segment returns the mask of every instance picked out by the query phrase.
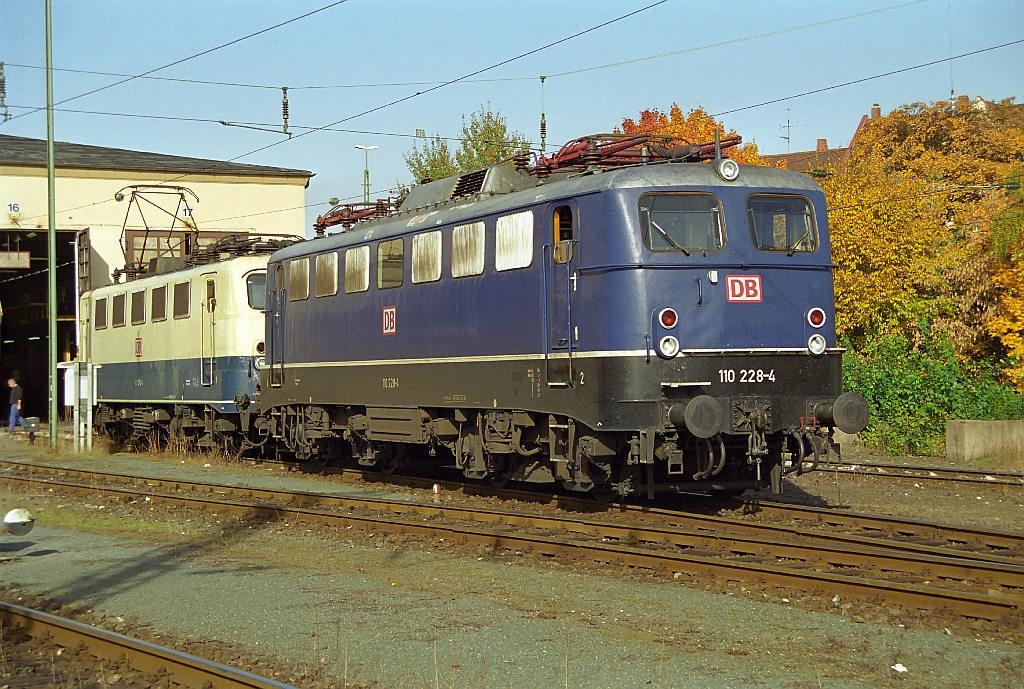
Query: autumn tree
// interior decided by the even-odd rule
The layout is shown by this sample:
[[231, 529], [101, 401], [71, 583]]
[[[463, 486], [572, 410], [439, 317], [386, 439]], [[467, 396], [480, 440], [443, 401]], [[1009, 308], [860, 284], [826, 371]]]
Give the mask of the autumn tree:
[[[735, 130], [726, 131], [723, 125], [716, 120], [701, 107], [695, 108], [685, 115], [677, 104], [673, 103], [668, 113], [663, 113], [656, 109], [648, 109], [641, 112], [637, 122], [630, 118], [623, 120], [621, 127], [622, 133], [672, 136], [687, 144], [700, 144], [713, 141], [717, 128], [722, 138], [736, 134]], [[733, 150], [723, 153], [742, 163], [757, 165], [769, 165], [768, 161], [759, 155], [757, 146], [751, 141]]]
[[520, 132], [509, 130], [506, 119], [487, 104], [470, 115], [469, 123], [463, 115], [458, 149], [453, 154], [446, 140], [438, 134], [421, 147], [414, 143], [412, 150], [402, 155], [417, 184], [425, 178], [435, 180], [509, 159], [516, 153], [528, 147], [529, 143]]

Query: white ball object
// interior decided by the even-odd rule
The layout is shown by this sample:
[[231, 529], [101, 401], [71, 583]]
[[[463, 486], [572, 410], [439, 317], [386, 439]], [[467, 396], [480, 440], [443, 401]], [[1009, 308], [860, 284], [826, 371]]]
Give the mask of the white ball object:
[[35, 518], [27, 509], [18, 508], [10, 511], [5, 515], [4, 524], [9, 533], [14, 535], [21, 536], [28, 534], [33, 529]]

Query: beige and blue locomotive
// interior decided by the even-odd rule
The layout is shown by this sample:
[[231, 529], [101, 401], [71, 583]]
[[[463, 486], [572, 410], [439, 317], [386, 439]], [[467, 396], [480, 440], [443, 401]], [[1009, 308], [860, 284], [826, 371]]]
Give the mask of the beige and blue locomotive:
[[271, 256], [267, 271], [266, 365], [261, 372], [257, 431], [308, 462], [347, 457], [386, 471], [409, 464], [453, 465], [469, 478], [547, 484], [608, 497], [694, 490], [738, 491], [762, 487], [780, 490], [783, 475], [810, 470], [831, 447], [834, 427], [854, 434], [864, 428], [869, 410], [862, 397], [842, 391], [841, 354], [835, 335], [832, 271], [824, 194], [813, 180], [799, 173], [742, 165], [721, 156], [702, 163], [699, 146], [686, 156], [667, 150], [659, 162], [647, 146], [631, 164], [606, 164], [593, 141], [580, 140], [575, 164], [559, 166], [557, 156], [534, 167], [500, 165], [416, 186], [397, 210], [355, 223], [351, 208], [336, 212], [348, 231], [287, 247]]
[[237, 446], [245, 433], [263, 359], [265, 282], [267, 255], [238, 257], [218, 262], [154, 274], [92, 290], [81, 297], [81, 358], [97, 363], [95, 425], [124, 437], [176, 439], [203, 447]]

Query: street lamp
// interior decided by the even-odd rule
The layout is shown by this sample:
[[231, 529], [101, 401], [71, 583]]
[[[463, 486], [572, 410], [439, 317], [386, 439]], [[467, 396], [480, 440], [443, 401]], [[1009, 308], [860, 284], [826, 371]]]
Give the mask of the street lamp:
[[365, 162], [363, 188], [363, 196], [364, 203], [369, 204], [370, 200], [370, 176], [368, 166], [368, 151], [377, 149], [379, 147], [377, 146], [354, 145], [356, 149], [363, 150], [365, 154]]

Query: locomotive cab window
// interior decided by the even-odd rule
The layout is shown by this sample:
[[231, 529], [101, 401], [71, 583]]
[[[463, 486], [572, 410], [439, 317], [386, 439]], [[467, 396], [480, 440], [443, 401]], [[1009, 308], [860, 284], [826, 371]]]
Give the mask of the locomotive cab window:
[[412, 256], [412, 263], [411, 270], [413, 283], [421, 283], [437, 281], [441, 276], [442, 249], [441, 238], [441, 230], [418, 234], [413, 237]]
[[377, 285], [379, 289], [387, 289], [401, 286], [403, 282], [404, 270], [404, 242], [402, 238], [378, 243]]
[[266, 306], [266, 273], [261, 271], [249, 274], [246, 278], [246, 284], [247, 298], [249, 307], [255, 310], [264, 311]]
[[137, 325], [144, 324], [146, 320], [145, 308], [146, 304], [145, 298], [146, 294], [145, 290], [131, 292], [131, 321], [132, 325]]
[[346, 250], [345, 257], [345, 293], [352, 293], [362, 292], [368, 290], [369, 282], [369, 262], [370, 250], [369, 246], [361, 246]]
[[167, 289], [166, 285], [161, 285], [153, 288], [151, 294], [151, 321], [166, 321]]
[[455, 226], [452, 231], [452, 246], [451, 267], [452, 277], [457, 278], [482, 274], [484, 269], [485, 243], [485, 224], [479, 221], [469, 224]]
[[112, 296], [112, 323], [113, 327], [122, 327], [126, 325], [125, 315], [126, 295], [123, 293]]
[[216, 306], [216, 289], [215, 280], [209, 277], [206, 281], [206, 308], [208, 313], [214, 313]]
[[315, 262], [315, 293], [316, 297], [323, 297], [336, 295], [338, 291], [338, 265], [336, 252], [317, 255]]
[[106, 329], [107, 325], [107, 297], [96, 299], [95, 306], [94, 326], [96, 330]]
[[711, 194], [703, 193], [654, 193], [641, 196], [639, 204], [642, 234], [645, 245], [652, 251], [689, 253], [696, 251], [703, 252], [720, 250], [724, 244], [724, 236], [721, 207], [718, 198]]
[[173, 304], [172, 315], [176, 319], [188, 318], [190, 313], [190, 281], [176, 283], [173, 288]]
[[294, 259], [288, 262], [288, 297], [289, 301], [295, 301], [308, 299], [309, 293], [309, 259], [305, 256], [304, 258]]
[[531, 266], [533, 255], [534, 218], [532, 209], [521, 212], [499, 217], [496, 222], [495, 239], [495, 270], [504, 271]]
[[751, 195], [747, 201], [748, 218], [752, 237], [756, 247], [761, 251], [787, 252], [788, 256], [798, 252], [805, 253], [814, 253], [818, 247], [818, 234], [810, 202], [804, 196], [774, 195]]
[[553, 254], [555, 263], [564, 264], [572, 259], [572, 242], [575, 238], [574, 233], [574, 221], [571, 206], [560, 206], [553, 211]]

